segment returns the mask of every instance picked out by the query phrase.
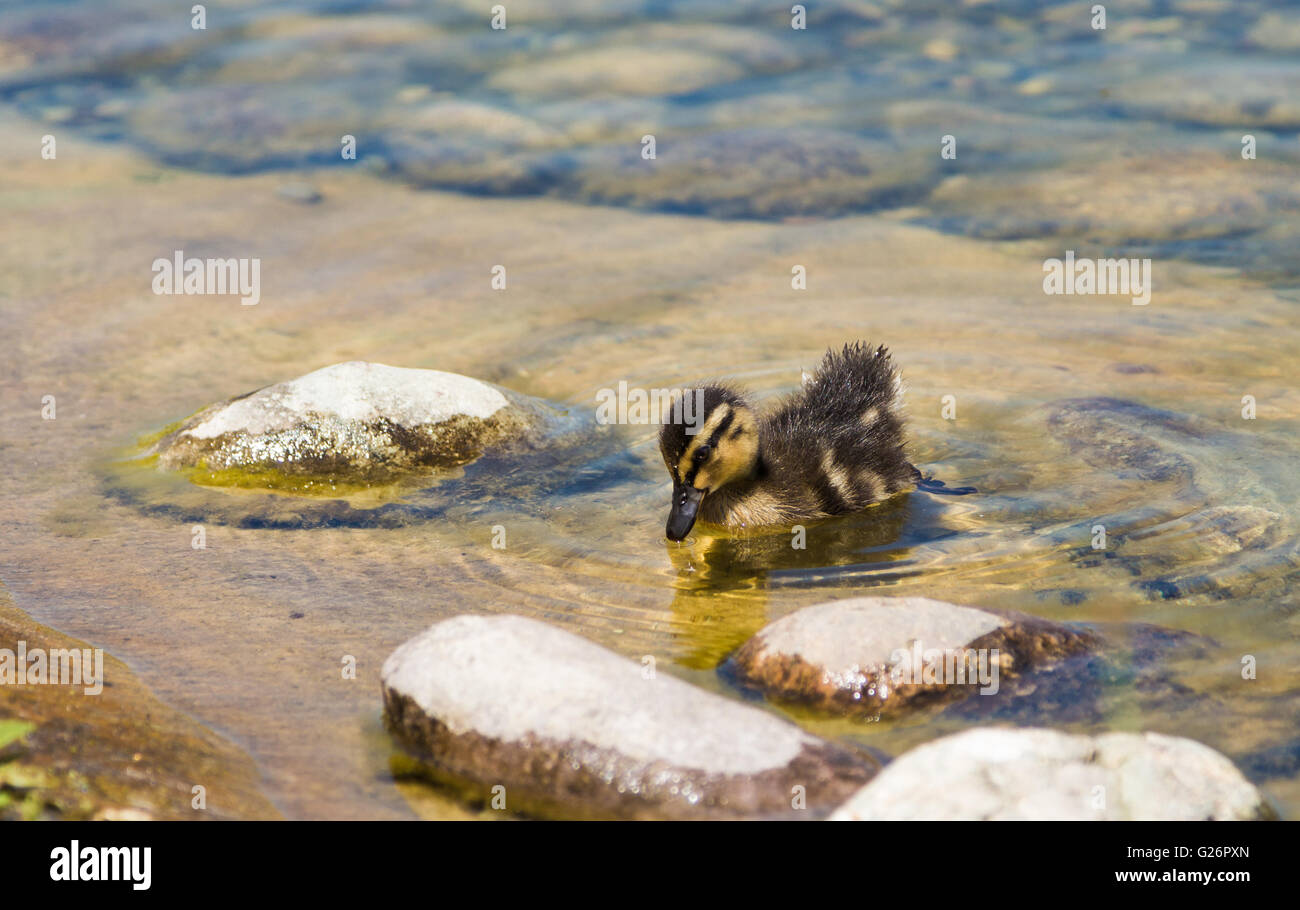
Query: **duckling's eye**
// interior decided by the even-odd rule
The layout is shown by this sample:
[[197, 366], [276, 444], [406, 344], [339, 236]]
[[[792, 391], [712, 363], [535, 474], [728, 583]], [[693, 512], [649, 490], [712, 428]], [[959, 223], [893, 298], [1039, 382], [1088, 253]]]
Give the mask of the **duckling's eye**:
[[694, 455], [694, 461], [698, 464], [702, 464], [710, 456], [711, 448], [708, 444], [704, 444], [698, 447]]

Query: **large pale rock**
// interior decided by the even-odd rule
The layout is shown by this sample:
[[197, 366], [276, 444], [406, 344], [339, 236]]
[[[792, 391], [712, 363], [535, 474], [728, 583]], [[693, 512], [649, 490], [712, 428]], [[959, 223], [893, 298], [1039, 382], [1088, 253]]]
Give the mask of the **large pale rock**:
[[893, 142], [868, 139], [849, 132], [810, 128], [760, 128], [754, 127], [681, 135], [672, 139], [670, 151], [662, 144], [654, 161], [643, 160], [638, 144], [613, 143], [559, 156], [577, 162], [576, 172], [565, 177], [565, 184], [580, 201], [651, 208], [729, 218], [831, 217], [904, 205], [924, 198], [937, 178], [929, 157], [906, 154]]
[[996, 696], [1005, 681], [1093, 647], [1092, 635], [1023, 614], [982, 610], [919, 597], [862, 597], [829, 602], [800, 610], [764, 627], [732, 657], [726, 669], [742, 683], [760, 690], [772, 699], [805, 703], [824, 710], [853, 713], [897, 712], [920, 704], [956, 700], [979, 692]]
[[527, 435], [540, 424], [543, 406], [487, 383], [456, 374], [430, 370], [401, 368], [357, 361], [333, 365], [202, 410], [153, 446], [163, 468], [207, 468], [220, 483], [223, 471], [234, 474], [233, 484], [243, 472], [274, 472], [362, 482], [382, 481], [414, 468], [458, 465], [472, 460], [490, 446]]
[[1042, 729], [977, 728], [931, 742], [904, 753], [832, 815], [832, 820], [1241, 820], [1272, 817], [1273, 813], [1260, 794], [1225, 756], [1195, 741], [1153, 733], [1109, 733], [1093, 737]]
[[[647, 679], [643, 666], [567, 632], [527, 618], [459, 616], [439, 623], [397, 649], [385, 662], [382, 674], [385, 712], [390, 728], [432, 775], [482, 795], [503, 784], [509, 810], [564, 817], [633, 818], [816, 817], [841, 802], [873, 775], [877, 765], [865, 756], [820, 739], [765, 711], [701, 690], [661, 672]], [[804, 788], [807, 809], [793, 808], [798, 786]]]

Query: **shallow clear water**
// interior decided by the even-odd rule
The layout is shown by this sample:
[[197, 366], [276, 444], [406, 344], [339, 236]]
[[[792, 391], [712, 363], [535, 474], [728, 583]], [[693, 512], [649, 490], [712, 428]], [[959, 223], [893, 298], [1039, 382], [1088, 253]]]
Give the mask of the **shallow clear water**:
[[[265, 774], [267, 792], [288, 815], [338, 817], [465, 813], [433, 792], [391, 780], [389, 744], [378, 723], [378, 666], [392, 648], [436, 619], [466, 610], [533, 614], [734, 697], [717, 664], [760, 626], [805, 604], [854, 593], [917, 594], [1101, 625], [1132, 673], [1100, 672], [1063, 699], [1040, 698], [992, 719], [969, 708], [874, 724], [791, 714], [811, 729], [891, 753], [989, 719], [1081, 729], [1149, 729], [1189, 736], [1223, 750], [1292, 817], [1300, 807], [1297, 440], [1295, 255], [1300, 12], [1268, 5], [1154, 4], [1140, 14], [1116, 10], [1100, 35], [1074, 5], [977, 5], [939, 14], [924, 6], [817, 5], [807, 32], [790, 32], [787, 16], [737, 4], [510, 5], [508, 30], [492, 33], [476, 6], [288, 4], [210, 13], [205, 34], [161, 3], [14, 5], [0, 12], [0, 94], [4, 95], [0, 299], [4, 322], [0, 578], [31, 616], [119, 655], [161, 696], [246, 747]], [[658, 389], [728, 375], [768, 397], [792, 389], [826, 346], [859, 337], [890, 345], [907, 378], [913, 460], [939, 480], [980, 490], [963, 498], [915, 492], [857, 515], [809, 526], [807, 550], [792, 550], [787, 532], [662, 540], [669, 487], [648, 426], [591, 426], [597, 391], [619, 383]], [[139, 439], [209, 403], [348, 358], [465, 372], [556, 403], [590, 428], [532, 457], [485, 460], [402, 490], [336, 501], [206, 489], [118, 460]], [[1154, 258], [1153, 300], [1043, 295], [1042, 260], [1065, 251]], [[151, 295], [149, 263], [181, 247], [191, 256], [260, 256], [264, 300]], [[303, 206], [278, 191], [305, 180], [323, 201]], [[1138, 623], [1195, 633], [1156, 647]], [[59, 136], [57, 163], [32, 155], [47, 132]], [[358, 162], [337, 160], [340, 134], [358, 136]], [[508, 264], [508, 290], [489, 289], [493, 264]], [[1257, 137], [1258, 160], [1240, 159], [1242, 133]], [[792, 265], [808, 268], [808, 291], [790, 289]], [[642, 134], [657, 135], [657, 160], [640, 159]], [[957, 160], [939, 159], [943, 134], [957, 137]], [[57, 420], [39, 419], [45, 394], [57, 396]], [[358, 679], [340, 678], [343, 655], [358, 658]], [[1258, 659], [1258, 679], [1241, 679], [1242, 656]], [[205, 526], [208, 549], [190, 548], [193, 525]], [[1258, 419], [1242, 419], [1242, 396], [1256, 399]], [[1093, 550], [1094, 525], [1105, 525], [1108, 548]]]

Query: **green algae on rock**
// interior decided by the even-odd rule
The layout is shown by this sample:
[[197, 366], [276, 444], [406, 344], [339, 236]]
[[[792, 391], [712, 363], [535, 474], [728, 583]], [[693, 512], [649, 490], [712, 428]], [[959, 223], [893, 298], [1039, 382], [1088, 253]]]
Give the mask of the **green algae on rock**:
[[954, 701], [978, 692], [996, 697], [1001, 683], [1063, 659], [1088, 652], [1097, 642], [1092, 634], [1019, 613], [993, 612], [920, 597], [860, 597], [809, 606], [768, 625], [741, 647], [726, 666], [729, 673], [772, 698], [840, 713], [895, 714], [921, 705]]
[[1048, 729], [975, 728], [925, 744], [903, 754], [831, 816], [832, 820], [1251, 820], [1275, 817], [1272, 808], [1227, 757], [1193, 740], [1154, 733], [1111, 732], [1096, 736], [1074, 735]]
[[[592, 642], [540, 622], [519, 616], [482, 617], [463, 615], [438, 623], [401, 646], [386, 659], [382, 672], [385, 713], [390, 728], [433, 779], [480, 797], [504, 785], [508, 810], [560, 817], [666, 819], [766, 817], [805, 818], [823, 815], [876, 773], [876, 763], [861, 753], [818, 738], [769, 713], [699, 689], [663, 673], [657, 674]], [[805, 787], [806, 811], [795, 807], [795, 786]]]
[[338, 364], [203, 409], [146, 450], [165, 469], [191, 471], [191, 480], [209, 485], [285, 489], [295, 492], [337, 494], [338, 485], [355, 487], [390, 483], [415, 470], [464, 465], [492, 447], [532, 438], [544, 419], [546, 406], [495, 386], [457, 374], [355, 361]]

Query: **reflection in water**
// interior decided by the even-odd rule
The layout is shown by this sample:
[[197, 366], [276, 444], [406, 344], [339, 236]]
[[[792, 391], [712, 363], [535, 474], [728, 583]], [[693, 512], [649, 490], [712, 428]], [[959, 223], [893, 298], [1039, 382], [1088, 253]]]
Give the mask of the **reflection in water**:
[[906, 562], [906, 544], [900, 540], [907, 518], [907, 494], [902, 494], [857, 514], [808, 524], [795, 529], [775, 528], [733, 533], [698, 525], [684, 543], [662, 542], [676, 576], [672, 581], [672, 612], [690, 624], [692, 618], [708, 611], [709, 605], [725, 599], [734, 605], [727, 620], [733, 634], [725, 640], [710, 637], [681, 659], [685, 665], [700, 667], [713, 666], [767, 622], [770, 610], [766, 591], [777, 585], [801, 585], [814, 588], [859, 572], [876, 574], [898, 562]]
[[797, 584], [802, 580], [816, 582], [818, 574], [836, 571], [883, 571], [906, 559], [909, 542], [902, 536], [908, 520], [910, 494], [904, 493], [852, 515], [798, 525], [792, 529], [776, 528], [729, 533], [724, 529], [699, 526], [683, 546], [664, 541], [668, 556], [678, 574], [678, 590], [687, 587], [709, 590], [728, 590], [740, 584]]

